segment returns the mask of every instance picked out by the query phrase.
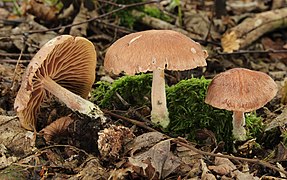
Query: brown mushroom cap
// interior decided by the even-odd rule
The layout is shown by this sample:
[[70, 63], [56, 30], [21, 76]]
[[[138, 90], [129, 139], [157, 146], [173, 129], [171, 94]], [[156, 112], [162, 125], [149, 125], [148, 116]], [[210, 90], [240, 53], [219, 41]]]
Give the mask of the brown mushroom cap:
[[22, 83], [15, 100], [14, 107], [20, 119], [21, 125], [25, 128], [31, 130], [35, 127], [36, 118], [36, 114], [39, 110], [42, 102], [49, 93], [43, 87], [41, 80], [42, 78], [49, 77], [63, 87], [87, 99], [88, 94], [95, 79], [96, 57], [96, 52], [93, 44], [85, 38], [79, 37], [73, 37], [69, 35], [63, 35], [52, 39], [41, 48], [33, 58], [27, 68], [22, 80]]
[[178, 32], [170, 30], [150, 30], [130, 34], [123, 37], [116, 41], [108, 50], [105, 57], [104, 66], [107, 71], [117, 74], [124, 72], [131, 75], [141, 72], [153, 71], [155, 69], [182, 70], [192, 69], [201, 66], [206, 66], [205, 58], [208, 56], [206, 51], [202, 50], [201, 45], [188, 37]]
[[274, 98], [277, 92], [277, 86], [273, 79], [265, 73], [242, 68], [233, 68], [217, 75], [213, 79], [210, 84], [207, 91], [207, 95], [205, 101], [206, 103], [218, 108], [233, 111], [249, 112], [260, 108], [263, 106], [273, 98]]

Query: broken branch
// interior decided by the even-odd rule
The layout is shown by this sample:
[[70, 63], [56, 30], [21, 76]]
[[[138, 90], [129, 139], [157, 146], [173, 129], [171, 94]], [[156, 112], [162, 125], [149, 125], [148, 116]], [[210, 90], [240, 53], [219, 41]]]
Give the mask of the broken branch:
[[279, 28], [283, 28], [287, 26], [287, 8], [281, 8], [283, 9], [278, 9], [257, 14], [253, 17], [251, 17], [246, 19], [241, 23], [237, 26], [234, 27], [229, 30], [222, 36], [221, 41], [224, 52], [226, 52], [230, 53], [241, 48], [243, 48], [249, 45], [259, 38], [261, 36], [266, 33], [274, 30]]

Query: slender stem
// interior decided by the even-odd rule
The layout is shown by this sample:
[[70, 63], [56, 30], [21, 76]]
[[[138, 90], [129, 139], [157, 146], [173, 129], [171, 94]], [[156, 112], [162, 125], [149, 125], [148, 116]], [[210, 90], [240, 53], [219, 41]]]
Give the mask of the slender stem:
[[240, 141], [246, 140], [246, 131], [244, 127], [245, 125], [245, 119], [244, 112], [238, 111], [234, 111], [233, 114], [233, 135], [236, 140], [242, 140]]
[[65, 88], [56, 83], [56, 82], [49, 77], [46, 77], [42, 79], [42, 81], [43, 87], [48, 91], [54, 95], [60, 100], [66, 104], [67, 106], [68, 107], [74, 111], [78, 111], [85, 114], [88, 113], [94, 108], [94, 104], [93, 103], [89, 101], [84, 99], [78, 95], [75, 94], [71, 92]]
[[166, 101], [165, 82], [164, 74], [164, 70], [161, 70], [157, 69], [153, 71], [153, 78], [152, 85], [151, 98], [152, 104], [151, 119], [153, 123], [161, 125], [164, 129], [165, 128], [168, 126], [169, 122], [168, 111]]

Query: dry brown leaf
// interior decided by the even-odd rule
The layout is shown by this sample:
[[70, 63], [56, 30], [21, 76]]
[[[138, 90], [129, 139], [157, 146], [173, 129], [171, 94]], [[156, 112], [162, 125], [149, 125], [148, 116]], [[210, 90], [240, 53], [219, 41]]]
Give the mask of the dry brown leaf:
[[[284, 50], [284, 46], [285, 42], [280, 39], [279, 39], [276, 41], [274, 41], [267, 37], [263, 38], [262, 38], [261, 42], [264, 47], [264, 49], [268, 50], [272, 49], [273, 50]], [[276, 60], [280, 60], [286, 64], [287, 64], [287, 54], [285, 53], [269, 53], [269, 55], [272, 59]]]
[[[3, 8], [0, 8], [0, 17], [4, 19], [6, 19], [9, 15], [9, 11]], [[0, 25], [1, 25], [1, 24], [0, 23]]]
[[58, 119], [53, 122], [40, 131], [42, 134], [43, 132], [44, 139], [48, 142], [52, 140], [56, 136], [60, 136], [64, 135], [67, 131], [68, 127], [72, 122], [73, 124], [73, 119], [71, 117], [67, 116], [66, 116]]
[[266, 126], [265, 131], [268, 131], [274, 128], [279, 127], [284, 127], [287, 123], [287, 107], [286, 107], [281, 111], [283, 112], [279, 115], [269, 123]]
[[215, 166], [209, 166], [208, 168], [213, 171], [217, 173], [218, 174], [223, 176], [228, 175], [232, 177], [232, 179], [243, 179], [254, 180], [259, 178], [255, 177], [248, 172], [244, 173], [240, 172], [232, 162], [228, 159], [227, 158], [215, 157]]
[[36, 17], [45, 21], [52, 21], [56, 20], [56, 15], [58, 12], [58, 11], [55, 7], [46, 5], [42, 2], [38, 0], [29, 0], [27, 4], [23, 7], [27, 8], [22, 10], [26, 12], [36, 16]]
[[[89, 18], [98, 16], [97, 12], [95, 11], [89, 11], [88, 8], [85, 7], [84, 3], [82, 3], [80, 9], [80, 10], [76, 16], [73, 21], [73, 25], [74, 24], [83, 23], [76, 26], [72, 26], [70, 30], [70, 35], [77, 36], [86, 36], [87, 34], [88, 23], [84, 23], [81, 22], [86, 22]], [[93, 2], [92, 0], [91, 2]]]
[[0, 115], [0, 130], [1, 134], [0, 139], [0, 144], [2, 144], [7, 147], [10, 151], [12, 153], [16, 153], [20, 156], [31, 152], [33, 147], [34, 141], [35, 139], [32, 132], [24, 130], [20, 125], [18, 118], [15, 117], [5, 116]]
[[209, 166], [208, 168], [213, 171], [220, 175], [226, 175], [230, 173], [235, 170], [236, 170], [236, 166], [228, 159], [227, 158], [215, 157], [215, 165], [213, 166]]
[[231, 53], [235, 50], [238, 50], [240, 47], [240, 41], [241, 40], [237, 39], [237, 35], [235, 31], [230, 31], [232, 32], [227, 32], [222, 36], [221, 41], [222, 47], [224, 52]]
[[176, 154], [178, 156], [182, 163], [178, 169], [179, 170], [181, 174], [188, 174], [190, 178], [191, 177], [198, 177], [198, 174], [200, 174], [202, 170], [201, 169], [201, 165], [200, 161], [202, 157], [203, 156], [197, 153], [196, 153], [188, 148], [185, 147], [178, 144], [177, 143]]
[[29, 36], [27, 36], [27, 39], [23, 40], [22, 35], [22, 33], [27, 32], [31, 30], [42, 30], [44, 31], [49, 29], [44, 26], [39, 24], [34, 21], [33, 17], [29, 16], [28, 16], [25, 22], [22, 23], [13, 29], [12, 28], [12, 33], [15, 34], [20, 34], [18, 35], [11, 35], [11, 39], [13, 40], [13, 44], [20, 50], [22, 50], [25, 44], [28, 49], [28, 52], [33, 53], [35, 52], [47, 42], [57, 36], [57, 34], [55, 32], [51, 31], [48, 33], [37, 33], [29, 34]]
[[[88, 23], [82, 23], [84, 24], [75, 25], [77, 26], [72, 26], [70, 31], [70, 35], [77, 36], [86, 36], [88, 25]], [[73, 24], [76, 24], [87, 21], [88, 17], [88, 10], [89, 9], [85, 8], [83, 4], [81, 4], [81, 7], [79, 12], [75, 18], [74, 17]]]
[[110, 175], [110, 173], [103, 167], [102, 166], [100, 162], [96, 157], [92, 157], [88, 162], [83, 164], [85, 164], [83, 168], [82, 168], [80, 172], [72, 177], [69, 178], [69, 180], [78, 180], [80, 179], [85, 180], [83, 179], [90, 180], [97, 180], [108, 179]]
[[14, 156], [11, 156], [11, 154], [9, 158], [8, 154], [9, 154], [7, 148], [2, 144], [0, 144], [0, 168], [2, 169], [6, 167], [15, 162], [18, 158]]
[[192, 33], [193, 35], [194, 33], [194, 38], [198, 38], [201, 39], [205, 38], [209, 35], [210, 35], [212, 39], [218, 39], [220, 36], [215, 30], [213, 26], [209, 27], [211, 23], [209, 18], [208, 17], [210, 14], [210, 12], [195, 10], [186, 9], [183, 13], [184, 18], [183, 19], [183, 23], [187, 31]]
[[281, 142], [277, 145], [276, 149], [274, 161], [278, 161], [278, 162], [282, 161], [286, 161], [287, 157], [287, 147]]
[[131, 156], [133, 156], [134, 153], [139, 150], [147, 147], [151, 147], [160, 141], [164, 139], [165, 139], [165, 137], [162, 133], [156, 132], [148, 132], [150, 133], [145, 133], [139, 136], [138, 136], [132, 141], [128, 144], [127, 143], [126, 152], [130, 151]]
[[210, 172], [208, 168], [207, 167], [206, 163], [201, 159], [200, 160], [202, 172], [201, 177], [202, 180], [216, 180], [216, 177], [212, 174]]
[[127, 173], [132, 173], [133, 171], [132, 167], [127, 167], [129, 168], [124, 168], [116, 169], [112, 170], [112, 171], [109, 178], [111, 180], [111, 179], [114, 180], [120, 180], [125, 179], [125, 177], [129, 174]]
[[137, 173], [143, 173], [140, 175], [142, 175], [150, 179], [159, 179], [167, 177], [170, 173], [171, 173], [180, 165], [180, 161], [178, 157], [174, 156], [170, 151], [170, 140], [167, 140], [160, 142], [155, 145], [147, 151], [143, 153], [133, 157], [129, 157], [128, 159], [130, 164]]

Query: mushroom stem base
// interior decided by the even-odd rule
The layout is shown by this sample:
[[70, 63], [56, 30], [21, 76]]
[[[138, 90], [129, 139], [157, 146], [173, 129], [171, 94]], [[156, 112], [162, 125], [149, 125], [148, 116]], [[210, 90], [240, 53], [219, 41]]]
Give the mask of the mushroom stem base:
[[165, 81], [164, 74], [164, 70], [157, 69], [153, 71], [152, 89], [151, 94], [152, 107], [151, 116], [151, 120], [152, 122], [161, 126], [164, 128], [166, 128], [169, 124], [170, 120], [169, 119], [169, 115], [166, 103]]
[[48, 91], [55, 96], [61, 101], [66, 104], [67, 107], [74, 111], [77, 111], [81, 113], [89, 116], [93, 118], [101, 118], [102, 122], [104, 122], [105, 118], [103, 113], [98, 106], [87, 100], [78, 95], [75, 94], [63, 87], [56, 83], [55, 81], [48, 77], [46, 77], [42, 79], [42, 81], [43, 87]]
[[232, 132], [235, 139], [241, 141], [247, 140], [246, 139], [246, 131], [244, 125], [245, 127], [245, 119], [244, 112], [236, 111], [234, 111], [233, 114], [233, 128]]

